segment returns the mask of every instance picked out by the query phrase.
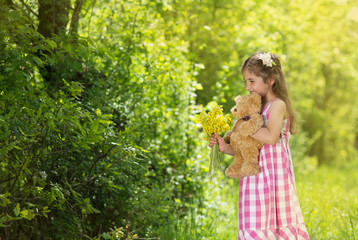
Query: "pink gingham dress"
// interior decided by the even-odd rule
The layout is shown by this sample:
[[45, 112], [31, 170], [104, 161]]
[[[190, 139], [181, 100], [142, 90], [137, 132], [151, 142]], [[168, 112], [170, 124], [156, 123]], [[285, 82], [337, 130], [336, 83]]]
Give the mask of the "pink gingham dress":
[[[276, 239], [293, 240], [310, 239], [303, 219], [295, 187], [294, 173], [292, 165], [292, 160], [289, 148], [289, 119], [284, 119], [280, 138], [275, 145], [265, 144], [260, 151], [259, 161], [260, 169], [260, 174], [243, 178], [240, 180], [239, 199], [239, 214], [238, 218], [239, 236], [239, 240], [259, 240], [263, 239], [268, 240]], [[266, 126], [269, 116], [269, 111], [272, 101], [263, 110], [261, 114], [263, 116]]]

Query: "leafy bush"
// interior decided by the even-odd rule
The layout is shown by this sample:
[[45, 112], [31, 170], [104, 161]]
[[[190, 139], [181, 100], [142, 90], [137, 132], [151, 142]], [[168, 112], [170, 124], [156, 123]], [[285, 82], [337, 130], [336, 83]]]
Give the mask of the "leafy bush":
[[[2, 52], [0, 62], [1, 83], [0, 108], [1, 147], [0, 190], [1, 201], [0, 232], [5, 239], [28, 238], [59, 239], [75, 239], [87, 237], [107, 237], [123, 228], [124, 237], [136, 234], [140, 236], [158, 236], [157, 229], [168, 221], [172, 212], [180, 208], [184, 214], [194, 194], [201, 193], [201, 175], [187, 164], [197, 143], [190, 138], [194, 128], [189, 118], [192, 114], [194, 101], [190, 63], [174, 42], [165, 42], [162, 31], [150, 32], [142, 37], [160, 47], [155, 48], [143, 45], [144, 39], [133, 39], [131, 48], [125, 48], [125, 42], [109, 44], [105, 47], [90, 39], [61, 35], [47, 40], [17, 16], [7, 19], [17, 26], [13, 32], [2, 25], [3, 36], [1, 40]], [[130, 31], [122, 31], [122, 39], [138, 38]], [[144, 30], [147, 23], [145, 13], [139, 21]], [[159, 22], [163, 21], [158, 15], [151, 16]], [[196, 203], [200, 204], [199, 197]]]

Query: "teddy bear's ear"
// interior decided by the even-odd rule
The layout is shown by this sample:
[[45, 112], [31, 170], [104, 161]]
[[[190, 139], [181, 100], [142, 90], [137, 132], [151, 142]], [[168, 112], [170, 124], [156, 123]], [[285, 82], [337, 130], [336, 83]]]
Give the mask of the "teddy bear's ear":
[[259, 94], [255, 93], [251, 95], [251, 98], [254, 104], [260, 106], [261, 106], [261, 96]]
[[243, 97], [239, 95], [235, 98], [235, 101], [236, 103], [240, 101], [239, 100]]

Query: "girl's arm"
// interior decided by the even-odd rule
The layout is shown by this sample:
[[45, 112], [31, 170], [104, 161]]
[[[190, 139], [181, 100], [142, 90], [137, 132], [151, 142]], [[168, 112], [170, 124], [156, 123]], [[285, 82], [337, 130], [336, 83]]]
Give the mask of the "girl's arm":
[[284, 118], [286, 114], [286, 104], [281, 100], [275, 100], [271, 105], [269, 111], [269, 117], [268, 122], [266, 127], [260, 128], [257, 132], [250, 136], [257, 140], [266, 144], [275, 145], [278, 140], [280, 136], [281, 131]]
[[232, 147], [224, 141], [224, 140], [220, 135], [216, 133], [216, 135], [211, 137], [209, 143], [210, 141], [209, 147], [211, 147], [215, 144], [219, 144], [219, 151], [225, 154], [228, 154], [234, 156], [235, 154], [235, 153]]

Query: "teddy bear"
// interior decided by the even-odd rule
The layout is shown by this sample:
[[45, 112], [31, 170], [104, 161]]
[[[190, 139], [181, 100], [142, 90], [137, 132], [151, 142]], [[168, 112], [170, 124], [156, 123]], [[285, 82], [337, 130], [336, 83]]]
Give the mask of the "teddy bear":
[[264, 122], [262, 116], [260, 115], [261, 107], [261, 96], [258, 94], [251, 94], [253, 95], [237, 96], [235, 99], [236, 105], [231, 110], [232, 113], [237, 120], [231, 130], [224, 135], [224, 141], [229, 144], [235, 150], [234, 163], [228, 167], [225, 172], [226, 176], [233, 178], [242, 178], [248, 176], [259, 174], [260, 170], [258, 162], [259, 149], [264, 145], [250, 136], [263, 126]]

